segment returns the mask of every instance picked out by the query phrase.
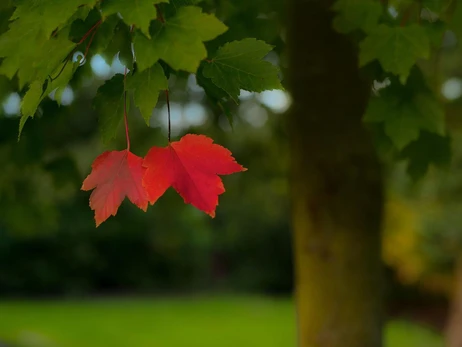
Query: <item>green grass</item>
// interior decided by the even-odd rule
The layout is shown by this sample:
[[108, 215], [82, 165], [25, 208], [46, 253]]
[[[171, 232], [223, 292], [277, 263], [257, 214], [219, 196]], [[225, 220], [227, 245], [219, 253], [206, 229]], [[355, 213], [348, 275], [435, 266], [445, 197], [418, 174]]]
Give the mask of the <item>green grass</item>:
[[[221, 297], [217, 298], [183, 299], [149, 299], [36, 302], [0, 302], [0, 341], [5, 341], [19, 343], [20, 347], [203, 347], [286, 347], [295, 346], [295, 322], [292, 303], [288, 300], [276, 300], [260, 298]], [[386, 347], [438, 347], [443, 346], [440, 337], [420, 327], [403, 322], [393, 322], [386, 327]]]

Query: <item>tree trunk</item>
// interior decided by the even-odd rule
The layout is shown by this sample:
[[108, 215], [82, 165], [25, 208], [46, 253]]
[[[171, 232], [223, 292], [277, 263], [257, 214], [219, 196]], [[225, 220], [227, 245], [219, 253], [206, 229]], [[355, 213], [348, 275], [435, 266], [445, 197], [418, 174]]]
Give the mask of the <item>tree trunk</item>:
[[361, 121], [370, 93], [370, 83], [359, 75], [356, 48], [347, 37], [337, 34], [331, 27], [333, 15], [329, 10], [330, 0], [290, 0], [288, 40], [289, 54], [289, 85], [293, 99], [293, 104], [288, 116], [288, 127], [291, 155], [291, 185], [295, 259], [297, 312], [300, 347], [378, 347], [382, 345], [382, 276], [380, 232], [383, 203], [383, 196], [380, 165], [376, 157], [373, 145]]
[[456, 262], [455, 273], [455, 286], [451, 303], [451, 309], [447, 326], [446, 331], [446, 343], [447, 347], [462, 347], [462, 257]]

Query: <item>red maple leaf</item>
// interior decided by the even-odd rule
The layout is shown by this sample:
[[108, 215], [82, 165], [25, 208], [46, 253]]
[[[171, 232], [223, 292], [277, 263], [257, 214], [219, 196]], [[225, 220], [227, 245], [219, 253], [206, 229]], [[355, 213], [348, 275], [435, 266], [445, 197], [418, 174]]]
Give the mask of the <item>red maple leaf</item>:
[[167, 147], [151, 147], [142, 164], [147, 169], [143, 179], [143, 184], [146, 190], [149, 202], [153, 205], [171, 185], [181, 196], [185, 203], [192, 205], [214, 217], [219, 195], [225, 192], [222, 180], [218, 175], [226, 175], [247, 170], [235, 161], [230, 151], [219, 145], [213, 144], [213, 140], [203, 135], [187, 134], [178, 141], [170, 143]]
[[128, 150], [121, 151], [106, 151], [95, 159], [92, 165], [92, 171], [84, 181], [81, 189], [86, 191], [94, 189], [90, 197], [90, 208], [95, 211], [95, 216], [96, 226], [98, 226], [112, 215], [115, 216], [118, 209], [125, 197], [128, 197], [130, 201], [144, 211], [147, 211], [148, 201], [145, 190], [142, 184], [142, 179], [146, 170], [142, 165], [143, 159], [135, 155]]

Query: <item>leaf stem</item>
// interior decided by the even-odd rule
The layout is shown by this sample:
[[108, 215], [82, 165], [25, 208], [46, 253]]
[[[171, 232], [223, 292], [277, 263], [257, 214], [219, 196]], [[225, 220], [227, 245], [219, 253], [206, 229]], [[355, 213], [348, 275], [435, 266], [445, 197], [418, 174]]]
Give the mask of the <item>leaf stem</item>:
[[88, 43], [86, 47], [84, 55], [82, 59], [83, 62], [86, 58], [89, 51], [89, 49], [91, 45], [95, 35], [97, 31], [97, 29], [95, 29], [92, 34]]
[[[400, 22], [400, 26], [402, 27], [406, 26], [406, 25], [412, 14], [414, 9], [414, 3], [413, 3], [407, 7], [404, 12], [402, 18]], [[418, 15], [420, 18], [420, 13]]]
[[162, 12], [157, 4], [155, 5], [154, 5], [156, 9], [158, 14], [158, 18], [161, 23], [165, 23], [165, 18], [163, 16]]
[[126, 83], [127, 69], [125, 66], [124, 73], [124, 120], [126, 137], [127, 147], [127, 151], [130, 151], [130, 143], [129, 132], [127, 112], [127, 92]]
[[[53, 77], [49, 76], [51, 82], [52, 82], [58, 78], [63, 72], [69, 61], [79, 45], [83, 43], [88, 37], [91, 33], [92, 35], [89, 42], [86, 47], [84, 55], [82, 59], [82, 60], [86, 59], [88, 52], [92, 42], [97, 30], [96, 29], [101, 25], [102, 21], [100, 20], [94, 24], [82, 37], [80, 41], [77, 43], [75, 48], [70, 52], [66, 58], [65, 57], [64, 63], [61, 69], [55, 77]], [[56, 36], [57, 30], [55, 34]]]
[[168, 89], [166, 90], [165, 91], [166, 101], [167, 105], [168, 117], [168, 141], [170, 144], [171, 140], [171, 115], [170, 106], [169, 97], [169, 93]]
[[[49, 76], [50, 82], [53, 82], [54, 81], [62, 74], [70, 59], [66, 59], [61, 69], [55, 77], [53, 77]], [[71, 53], [72, 55], [72, 52]]]
[[81, 39], [77, 44], [78, 45], [79, 45], [84, 42], [93, 31], [101, 25], [102, 21], [101, 19], [100, 19], [83, 35]]

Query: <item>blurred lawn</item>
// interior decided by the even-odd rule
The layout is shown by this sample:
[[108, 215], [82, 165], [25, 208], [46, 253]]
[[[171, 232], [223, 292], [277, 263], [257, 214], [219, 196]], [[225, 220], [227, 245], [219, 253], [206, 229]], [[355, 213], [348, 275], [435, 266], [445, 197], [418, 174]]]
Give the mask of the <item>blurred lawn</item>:
[[[221, 297], [215, 298], [180, 299], [135, 299], [68, 301], [0, 302], [0, 341], [15, 343], [22, 347], [183, 347], [253, 347], [257, 346], [274, 347], [295, 346], [295, 324], [292, 301], [258, 298]], [[387, 347], [442, 347], [441, 339], [427, 330], [405, 322], [393, 322], [388, 325], [386, 333]]]

